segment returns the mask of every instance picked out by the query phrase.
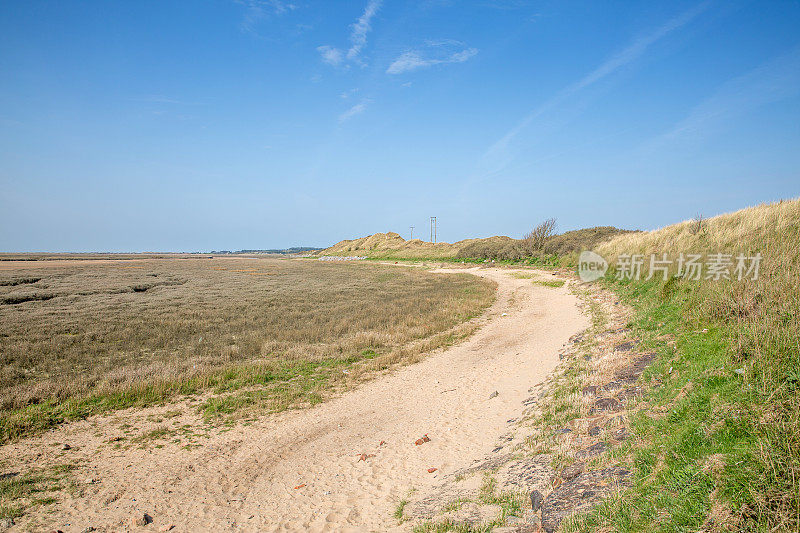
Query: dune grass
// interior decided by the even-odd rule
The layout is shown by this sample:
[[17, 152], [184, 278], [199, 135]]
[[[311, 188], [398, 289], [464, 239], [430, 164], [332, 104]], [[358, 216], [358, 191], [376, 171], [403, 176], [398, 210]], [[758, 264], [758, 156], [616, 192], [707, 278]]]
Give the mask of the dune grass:
[[184, 258], [113, 261], [0, 263], [0, 295], [0, 441], [7, 441], [45, 429], [64, 421], [124, 407], [150, 405], [181, 395], [210, 393], [202, 407], [209, 418], [246, 409], [274, 410], [321, 401], [330, 390], [356, 382], [369, 372], [418, 357], [423, 352], [451, 342], [471, 332], [468, 320], [480, 314], [493, 298], [493, 284], [467, 275], [435, 275], [425, 271], [368, 264], [329, 264], [317, 261], [234, 258]]
[[[617, 531], [683, 531], [710, 530], [798, 531], [800, 523], [800, 311], [800, 202], [794, 200], [742, 210], [702, 222], [689, 221], [652, 232], [623, 235], [597, 248], [599, 253], [611, 260], [623, 253], [762, 253], [761, 271], [758, 280], [691, 280], [673, 276], [667, 281], [655, 278], [648, 281], [618, 280], [609, 274], [604, 283], [637, 309], [634, 330], [652, 347], [658, 346], [659, 357], [647, 376], [661, 385], [652, 389], [632, 423], [637, 442], [631, 451], [635, 472], [634, 487], [572, 523], [572, 531], [609, 527]], [[676, 339], [672, 345], [651, 343], [666, 334]]]

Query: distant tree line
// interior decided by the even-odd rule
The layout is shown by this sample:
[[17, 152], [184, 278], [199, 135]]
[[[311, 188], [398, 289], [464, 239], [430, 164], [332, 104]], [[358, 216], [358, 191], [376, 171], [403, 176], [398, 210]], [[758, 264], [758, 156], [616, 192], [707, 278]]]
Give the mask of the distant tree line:
[[292, 248], [278, 249], [245, 249], [236, 251], [222, 250], [209, 252], [212, 254], [254, 254], [258, 253], [265, 254], [279, 254], [286, 255], [309, 252], [321, 250], [325, 248], [309, 247], [290, 247]]

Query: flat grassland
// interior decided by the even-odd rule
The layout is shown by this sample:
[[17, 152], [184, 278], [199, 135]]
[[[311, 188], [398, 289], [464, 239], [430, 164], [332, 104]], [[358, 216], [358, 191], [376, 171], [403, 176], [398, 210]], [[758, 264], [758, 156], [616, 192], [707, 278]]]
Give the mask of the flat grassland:
[[0, 262], [0, 442], [18, 438], [69, 420], [124, 407], [149, 405], [179, 395], [204, 393], [203, 411], [210, 417], [260, 410], [272, 411], [320, 401], [327, 392], [360, 380], [367, 372], [414, 360], [419, 354], [469, 334], [477, 326], [468, 322], [493, 301], [493, 284], [468, 275], [437, 275], [422, 270], [369, 264], [330, 264], [316, 261], [234, 257], [218, 258], [183, 257], [158, 259]]

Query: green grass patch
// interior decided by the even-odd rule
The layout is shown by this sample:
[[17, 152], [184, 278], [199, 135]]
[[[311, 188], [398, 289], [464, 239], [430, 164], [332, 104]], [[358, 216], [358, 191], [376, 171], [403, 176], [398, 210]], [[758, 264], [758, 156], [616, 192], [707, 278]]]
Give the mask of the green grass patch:
[[413, 528], [413, 533], [489, 533], [497, 526], [493, 523], [483, 524], [469, 524], [457, 522], [449, 519], [441, 521], [427, 521]]
[[47, 469], [41, 469], [29, 472], [25, 474], [7, 473], [0, 481], [0, 518], [16, 518], [23, 515], [27, 509], [36, 506], [50, 505], [58, 500], [53, 493], [63, 489], [63, 478], [72, 469], [72, 465], [60, 465]]
[[564, 286], [565, 282], [564, 280], [532, 280], [532, 284], [553, 288], [559, 288]]
[[518, 272], [513, 272], [511, 276], [518, 279], [531, 279], [533, 284], [547, 287], [558, 288], [564, 286], [566, 280], [548, 280], [536, 279], [541, 275], [536, 273]]
[[[642, 378], [654, 385], [636, 410], [631, 422], [636, 444], [627, 452], [634, 467], [634, 485], [617, 497], [609, 499], [592, 512], [565, 523], [566, 531], [582, 531], [608, 527], [616, 531], [693, 531], [712, 528], [722, 529], [791, 531], [798, 522], [796, 480], [791, 478], [798, 462], [797, 436], [780, 435], [781, 428], [765, 424], [769, 402], [782, 390], [779, 383], [772, 390], [772, 399], [759, 384], [751, 362], [737, 354], [742, 335], [742, 321], [705, 315], [697, 312], [702, 300], [723, 287], [680, 280], [636, 282], [606, 279], [605, 284], [636, 310], [631, 327], [643, 342], [640, 349], [655, 351], [659, 356]], [[772, 338], [781, 339], [779, 331]]]
[[404, 498], [398, 504], [395, 509], [393, 514], [394, 518], [401, 522], [404, 521], [404, 511], [405, 507], [408, 503], [408, 500]]
[[[413, 529], [414, 533], [454, 532], [459, 533], [490, 533], [494, 528], [503, 526], [509, 517], [521, 517], [523, 513], [523, 506], [527, 496], [522, 493], [503, 492], [499, 494], [496, 492], [497, 484], [496, 480], [491, 473], [485, 473], [478, 499], [477, 504], [499, 506], [499, 512], [495, 518], [480, 524], [474, 524], [459, 522], [449, 518], [442, 520], [430, 520], [418, 525]], [[442, 513], [452, 512], [458, 510], [471, 500], [457, 499], [443, 507]]]

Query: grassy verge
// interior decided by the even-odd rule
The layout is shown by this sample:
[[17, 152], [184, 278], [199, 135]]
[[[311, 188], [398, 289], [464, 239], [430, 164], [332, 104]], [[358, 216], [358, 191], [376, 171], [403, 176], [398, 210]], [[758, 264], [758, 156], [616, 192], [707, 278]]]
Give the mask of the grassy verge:
[[[637, 442], [630, 452], [635, 474], [633, 487], [615, 499], [609, 500], [592, 514], [574, 524], [574, 531], [610, 526], [619, 531], [670, 531], [751, 526], [759, 524], [759, 501], [767, 491], [769, 472], [759, 442], [756, 411], [757, 399], [736, 366], [730, 359], [730, 331], [708, 322], [687, 322], [684, 317], [685, 294], [678, 293], [665, 299], [662, 283], [637, 284], [611, 284], [638, 311], [632, 327], [644, 343], [642, 349], [657, 349], [660, 356], [647, 372], [644, 379], [660, 383], [637, 408], [630, 424]], [[675, 338], [674, 344], [659, 343], [655, 340], [665, 334]]]
[[378, 254], [367, 256], [366, 261], [397, 261], [411, 263], [442, 263], [488, 265], [519, 266], [530, 266], [544, 269], [548, 269], [571, 266], [574, 261], [570, 257], [568, 261], [566, 256], [548, 255], [544, 255], [540, 257], [527, 257], [519, 259], [498, 259], [470, 258], [438, 257], [434, 256], [428, 257], [413, 257], [398, 255], [387, 255]]
[[687, 251], [759, 252], [764, 256], [758, 280], [688, 280], [673, 276], [667, 281], [623, 281], [607, 278], [604, 284], [637, 310], [633, 330], [643, 341], [642, 349], [656, 350], [658, 357], [645, 376], [652, 386], [631, 420], [635, 441], [627, 455], [634, 466], [634, 486], [587, 515], [577, 518], [567, 529], [577, 531], [607, 528], [618, 531], [797, 531], [800, 527], [800, 327], [799, 257], [800, 231], [797, 201], [758, 207], [709, 220], [707, 226], [693, 228], [686, 223], [648, 234], [633, 235], [600, 250], [607, 257], [615, 252], [637, 253]]

